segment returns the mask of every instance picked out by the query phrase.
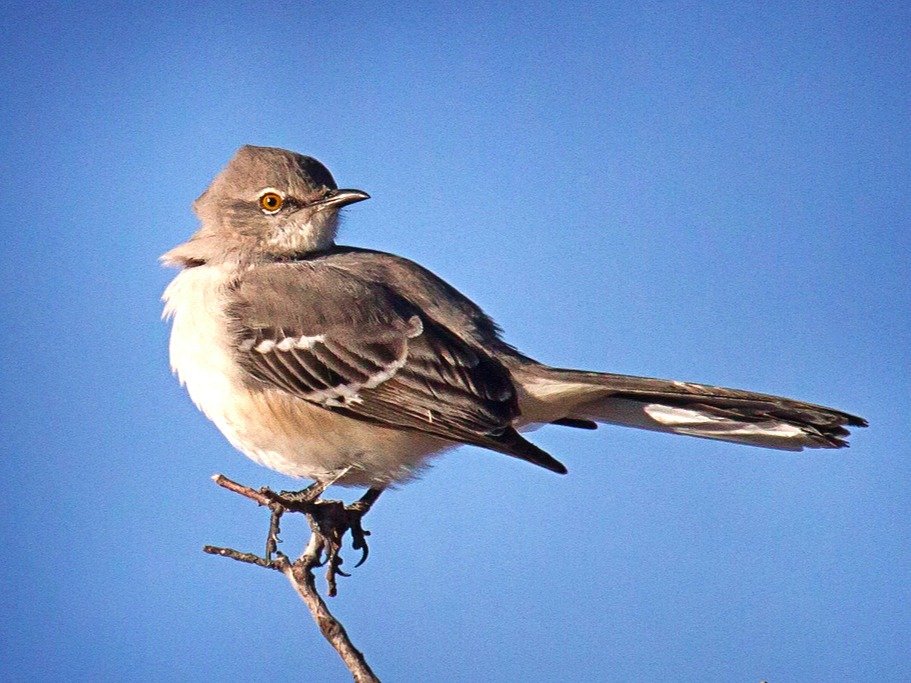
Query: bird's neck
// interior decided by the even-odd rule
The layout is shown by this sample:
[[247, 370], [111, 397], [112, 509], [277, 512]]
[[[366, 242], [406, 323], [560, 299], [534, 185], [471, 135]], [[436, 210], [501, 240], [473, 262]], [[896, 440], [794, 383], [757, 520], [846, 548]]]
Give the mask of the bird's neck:
[[274, 231], [261, 243], [260, 248], [267, 256], [280, 259], [304, 253], [324, 251], [334, 246], [338, 225], [338, 217], [337, 212], [332, 211], [316, 212], [304, 225], [287, 224]]

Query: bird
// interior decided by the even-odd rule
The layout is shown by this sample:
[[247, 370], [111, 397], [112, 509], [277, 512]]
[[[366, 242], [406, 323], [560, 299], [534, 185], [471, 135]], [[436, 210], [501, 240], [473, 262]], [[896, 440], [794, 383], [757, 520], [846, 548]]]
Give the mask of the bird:
[[846, 447], [849, 427], [866, 427], [865, 419], [835, 409], [783, 397], [683, 381], [551, 367], [525, 355], [506, 342], [494, 321], [458, 290], [413, 261], [389, 253], [335, 243], [341, 209], [371, 197], [359, 189], [339, 189], [330, 171], [315, 158], [278, 148], [247, 145], [240, 148], [192, 206], [200, 222], [198, 232], [160, 257], [163, 264], [180, 269], [163, 294], [164, 317], [171, 321], [170, 365], [196, 405], [237, 449], [257, 463], [292, 477], [307, 478], [324, 488], [332, 484], [366, 488], [370, 503], [385, 489], [411, 481], [437, 456], [465, 443], [498, 452], [564, 475], [567, 467], [522, 434], [541, 424], [593, 430], [603, 423], [788, 451]]

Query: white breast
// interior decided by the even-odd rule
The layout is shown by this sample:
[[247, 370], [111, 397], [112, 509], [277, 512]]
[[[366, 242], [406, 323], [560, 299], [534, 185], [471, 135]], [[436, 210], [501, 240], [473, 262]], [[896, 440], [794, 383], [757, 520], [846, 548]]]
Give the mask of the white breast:
[[239, 382], [238, 369], [230, 356], [226, 319], [224, 313], [226, 298], [225, 289], [231, 273], [226, 268], [204, 265], [183, 270], [166, 289], [163, 298], [165, 302], [164, 319], [173, 319], [170, 343], [170, 363], [173, 370], [199, 409], [222, 429], [226, 404], [230, 399], [234, 385]]

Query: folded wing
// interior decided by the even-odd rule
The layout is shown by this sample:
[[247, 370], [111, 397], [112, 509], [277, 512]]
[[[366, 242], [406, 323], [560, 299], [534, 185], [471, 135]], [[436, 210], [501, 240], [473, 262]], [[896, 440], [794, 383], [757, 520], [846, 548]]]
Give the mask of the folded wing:
[[345, 271], [312, 262], [290, 262], [258, 267], [248, 272], [233, 288], [229, 310], [237, 358], [256, 387], [287, 393], [330, 410], [387, 427], [419, 431], [454, 442], [474, 444], [521, 458], [558, 472], [566, 471], [560, 463], [521, 437], [511, 426], [519, 411], [515, 389], [508, 371], [495, 359], [469, 346], [384, 284], [362, 280]]

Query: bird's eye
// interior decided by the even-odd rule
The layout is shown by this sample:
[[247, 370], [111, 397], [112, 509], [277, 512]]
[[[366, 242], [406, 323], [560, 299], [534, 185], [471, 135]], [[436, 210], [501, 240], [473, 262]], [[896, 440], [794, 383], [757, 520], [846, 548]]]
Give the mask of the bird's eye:
[[275, 192], [266, 192], [259, 198], [259, 204], [262, 210], [266, 213], [275, 213], [282, 207], [284, 200], [282, 196]]

